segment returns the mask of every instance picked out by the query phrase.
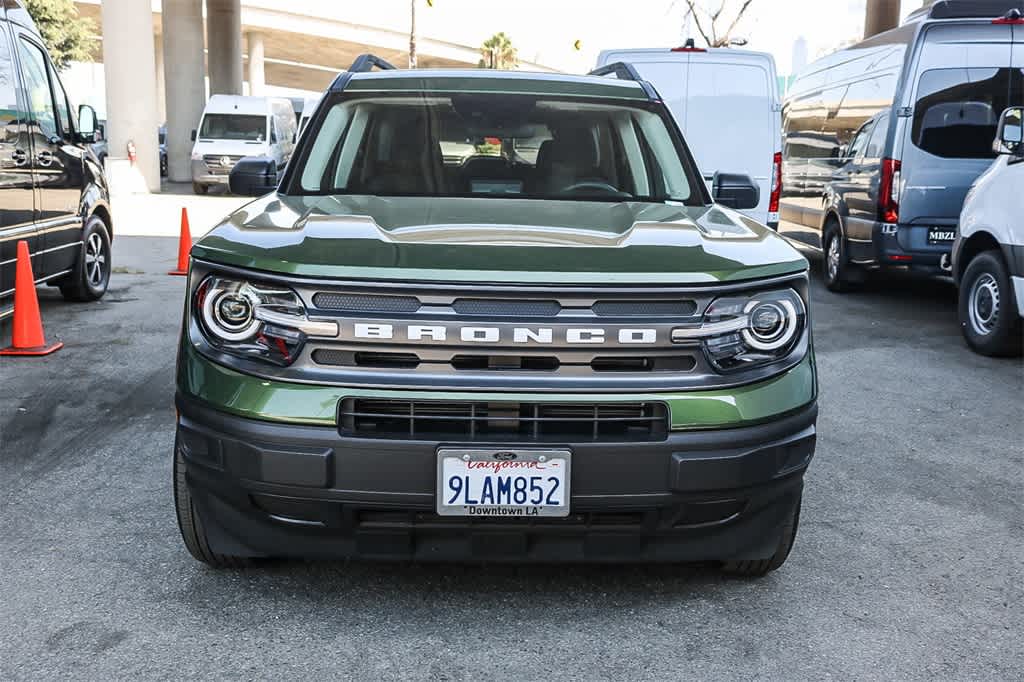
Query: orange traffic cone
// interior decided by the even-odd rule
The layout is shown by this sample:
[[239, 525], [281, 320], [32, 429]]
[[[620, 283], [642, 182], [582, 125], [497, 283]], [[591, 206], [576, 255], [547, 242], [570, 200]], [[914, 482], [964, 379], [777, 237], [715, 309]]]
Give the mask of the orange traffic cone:
[[189, 222], [186, 208], [182, 206], [177, 269], [168, 272], [169, 275], [184, 276], [188, 274], [189, 254], [192, 246], [192, 242], [190, 234]]
[[22, 240], [17, 243], [17, 252], [12, 339], [12, 346], [0, 350], [0, 355], [15, 356], [41, 356], [50, 354], [62, 348], [64, 344], [60, 342], [50, 345], [46, 344], [38, 303], [27, 241]]

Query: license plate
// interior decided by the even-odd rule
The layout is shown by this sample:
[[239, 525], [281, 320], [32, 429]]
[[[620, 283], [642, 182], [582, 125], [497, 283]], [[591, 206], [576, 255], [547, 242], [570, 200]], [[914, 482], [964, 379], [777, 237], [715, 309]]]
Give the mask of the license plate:
[[934, 227], [928, 228], [928, 243], [932, 245], [939, 244], [947, 244], [952, 242], [956, 239], [957, 233], [956, 228]]
[[441, 448], [438, 452], [437, 514], [448, 516], [467, 516], [497, 518], [563, 517], [569, 514], [569, 492], [571, 452], [564, 449], [483, 449]]

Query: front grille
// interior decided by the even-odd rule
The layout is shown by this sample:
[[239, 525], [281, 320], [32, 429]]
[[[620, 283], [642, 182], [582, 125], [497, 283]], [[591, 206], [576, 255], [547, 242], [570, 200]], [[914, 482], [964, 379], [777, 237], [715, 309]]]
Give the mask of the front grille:
[[684, 318], [695, 314], [697, 307], [696, 302], [691, 300], [679, 300], [675, 301], [596, 301], [592, 307], [594, 314], [598, 316], [651, 317], [665, 317]]
[[457, 299], [451, 306], [457, 314], [470, 316], [551, 317], [558, 315], [562, 308], [558, 301], [532, 300], [461, 299]]
[[[215, 167], [230, 169], [243, 157], [239, 155], [226, 155], [208, 154], [203, 157], [206, 164], [212, 168], [217, 168]], [[229, 165], [224, 165], [222, 161], [226, 158], [229, 162]]]
[[313, 304], [320, 309], [378, 314], [401, 313], [413, 313], [420, 309], [421, 304], [418, 298], [410, 296], [392, 296], [347, 294], [320, 292], [313, 295]]
[[648, 442], [665, 440], [668, 430], [668, 410], [663, 402], [642, 402], [593, 404], [517, 402], [419, 401], [348, 398], [341, 401], [338, 423], [342, 436], [407, 440], [456, 440], [462, 442], [486, 441], [543, 442]]

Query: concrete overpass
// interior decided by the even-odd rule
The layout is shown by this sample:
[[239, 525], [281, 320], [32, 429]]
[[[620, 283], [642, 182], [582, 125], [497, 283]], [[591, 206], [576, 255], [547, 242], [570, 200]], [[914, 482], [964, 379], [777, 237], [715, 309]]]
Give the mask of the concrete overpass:
[[[320, 92], [361, 53], [372, 52], [403, 68], [409, 60], [408, 16], [380, 15], [387, 26], [370, 25], [361, 13], [362, 22], [347, 21], [340, 10], [332, 16], [315, 16], [294, 11], [278, 0], [175, 0], [77, 0], [78, 11], [98, 24], [103, 45], [94, 58], [104, 63], [109, 147], [108, 165], [114, 185], [133, 182], [137, 188], [143, 183], [151, 191], [159, 191], [158, 152], [154, 130], [166, 119], [170, 180], [190, 181], [191, 132], [196, 126], [208, 95], [217, 93], [264, 95], [266, 84]], [[475, 66], [479, 59], [479, 47], [417, 36], [417, 59], [419, 68]], [[136, 144], [138, 159], [134, 167], [127, 162], [126, 151], [129, 140]], [[549, 71], [544, 65], [523, 62], [521, 69]]]

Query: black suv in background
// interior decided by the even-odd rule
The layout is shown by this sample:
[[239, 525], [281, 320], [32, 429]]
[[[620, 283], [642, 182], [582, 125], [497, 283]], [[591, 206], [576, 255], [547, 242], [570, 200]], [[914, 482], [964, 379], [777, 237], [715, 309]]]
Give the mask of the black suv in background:
[[105, 293], [110, 276], [112, 225], [107, 186], [101, 169], [89, 147], [94, 140], [97, 122], [95, 111], [90, 107], [72, 108], [34, 23], [20, 1], [0, 3], [0, 318], [10, 314], [15, 282], [17, 243], [23, 240], [28, 243], [35, 281], [59, 286], [66, 299], [80, 301], [95, 300]]

